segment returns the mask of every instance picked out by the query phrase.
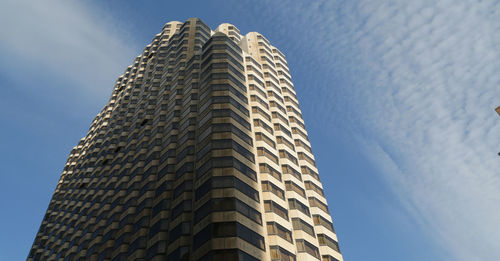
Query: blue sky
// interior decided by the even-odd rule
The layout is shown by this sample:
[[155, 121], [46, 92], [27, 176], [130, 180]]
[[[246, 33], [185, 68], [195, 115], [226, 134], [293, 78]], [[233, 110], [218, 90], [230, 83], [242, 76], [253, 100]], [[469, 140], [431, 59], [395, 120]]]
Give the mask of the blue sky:
[[161, 1], [45, 1], [5, 0], [0, 5], [0, 119], [3, 124], [0, 130], [0, 260], [20, 260], [25, 259], [70, 150], [86, 132], [93, 118], [107, 102], [116, 79], [168, 21], [199, 17], [213, 28], [224, 22], [233, 23], [243, 32], [259, 31], [286, 54], [345, 260], [496, 260], [500, 254], [500, 157], [500, 119], [493, 110], [500, 104], [500, 5], [498, 1], [437, 0], [433, 1], [194, 1], [171, 2]]

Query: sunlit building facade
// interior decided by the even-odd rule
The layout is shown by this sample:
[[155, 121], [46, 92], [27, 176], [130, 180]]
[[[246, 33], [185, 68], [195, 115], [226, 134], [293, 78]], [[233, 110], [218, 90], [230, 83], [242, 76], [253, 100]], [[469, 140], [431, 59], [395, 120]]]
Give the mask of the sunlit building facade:
[[117, 80], [109, 102], [92, 122], [88, 133], [71, 152], [27, 260], [221, 260], [342, 260], [336, 235], [287, 64], [285, 56], [262, 35], [254, 32], [243, 35], [232, 24], [223, 24], [213, 31], [199, 19], [193, 18], [183, 22], [169, 22]]

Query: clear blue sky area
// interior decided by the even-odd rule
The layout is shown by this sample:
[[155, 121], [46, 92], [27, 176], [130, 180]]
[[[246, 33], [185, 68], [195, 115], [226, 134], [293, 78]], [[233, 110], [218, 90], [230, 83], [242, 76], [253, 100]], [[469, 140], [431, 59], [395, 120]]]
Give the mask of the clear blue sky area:
[[500, 119], [493, 109], [500, 104], [500, 8], [497, 1], [389, 1], [99, 1], [45, 1], [7, 0], [0, 3], [0, 177], [0, 260], [22, 260], [26, 258], [70, 150], [86, 133], [93, 118], [107, 102], [117, 78], [168, 21], [198, 17], [214, 29], [223, 22], [233, 23], [244, 34], [253, 31], [260, 32], [286, 55], [345, 261], [384, 260], [497, 260], [500, 255], [500, 196], [499, 183]]

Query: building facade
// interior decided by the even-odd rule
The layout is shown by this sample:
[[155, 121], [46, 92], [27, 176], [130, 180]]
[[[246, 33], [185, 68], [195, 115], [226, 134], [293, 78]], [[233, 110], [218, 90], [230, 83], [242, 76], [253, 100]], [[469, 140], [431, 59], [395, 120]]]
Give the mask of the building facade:
[[232, 24], [223, 24], [213, 31], [199, 19], [193, 18], [183, 22], [169, 22], [118, 79], [109, 102], [93, 121], [88, 133], [71, 152], [27, 260], [219, 260], [342, 260], [336, 235], [313, 156], [285, 56], [262, 35], [254, 32], [243, 35]]

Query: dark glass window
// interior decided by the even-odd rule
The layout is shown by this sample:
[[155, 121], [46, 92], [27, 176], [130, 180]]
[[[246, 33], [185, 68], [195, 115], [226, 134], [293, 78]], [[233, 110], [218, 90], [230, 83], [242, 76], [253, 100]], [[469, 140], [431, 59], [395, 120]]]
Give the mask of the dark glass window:
[[282, 168], [283, 174], [290, 174], [297, 178], [298, 180], [302, 180], [302, 177], [300, 172], [296, 170], [292, 167], [290, 165], [284, 164], [283, 163]]
[[243, 225], [237, 222], [221, 222], [219, 223], [212, 223], [203, 229], [194, 236], [193, 248], [196, 249], [212, 238], [233, 237], [238, 237], [259, 248], [263, 250], [265, 249], [264, 238], [259, 234], [250, 229]]
[[146, 247], [147, 242], [147, 238], [145, 237], [139, 237], [130, 244], [128, 250], [129, 255], [133, 253], [138, 249], [145, 249]]
[[146, 255], [146, 259], [149, 260], [153, 259], [156, 255], [164, 254], [166, 252], [167, 246], [167, 242], [165, 241], [160, 241], [148, 248]]
[[320, 258], [318, 248], [314, 246], [314, 245], [303, 239], [297, 239], [296, 242], [298, 252], [305, 252], [314, 257], [318, 259]]
[[166, 219], [161, 219], [161, 220], [152, 225], [149, 232], [149, 237], [151, 238], [161, 231], [162, 232], [166, 232], [168, 229], [168, 220]]
[[288, 213], [287, 209], [283, 208], [273, 201], [269, 200], [265, 200], [264, 203], [264, 208], [266, 212], [272, 212], [278, 215], [287, 220], [288, 220]]
[[300, 230], [304, 231], [310, 235], [314, 237], [315, 237], [315, 234], [313, 226], [310, 225], [306, 222], [299, 218], [292, 218], [292, 223], [294, 231], [295, 230]]
[[172, 208], [171, 216], [171, 220], [173, 220], [178, 217], [181, 213], [186, 212], [188, 212], [192, 210], [192, 201], [190, 200], [187, 200], [183, 201], [176, 206]]
[[227, 261], [258, 261], [261, 259], [258, 259], [245, 252], [238, 249], [223, 249], [219, 250], [215, 250], [211, 251], [207, 254], [201, 258], [196, 261], [218, 261], [222, 260]]
[[296, 199], [289, 199], [288, 201], [289, 205], [289, 209], [296, 209], [308, 216], [310, 216], [310, 213], [309, 208], [298, 200]]
[[298, 185], [291, 181], [285, 181], [286, 190], [289, 191], [293, 191], [295, 192], [304, 198], [306, 197], [305, 192], [305, 190], [303, 189]]
[[323, 217], [319, 215], [313, 215], [313, 220], [315, 225], [320, 225], [326, 228], [335, 233], [335, 231], [332, 222], [329, 221]]
[[322, 257], [322, 261], [339, 261], [338, 259], [332, 256], [328, 255], [323, 255]]
[[246, 158], [251, 162], [255, 162], [255, 159], [253, 153], [248, 150], [241, 145], [237, 142], [233, 140], [229, 139], [220, 139], [216, 140], [212, 140], [207, 143], [199, 152], [197, 156], [198, 161], [199, 160], [205, 156], [208, 152], [215, 150], [228, 149], [232, 149], [237, 152], [241, 155]]
[[188, 261], [189, 259], [189, 247], [187, 246], [181, 246], [175, 250], [167, 256], [167, 260], [171, 260]]
[[253, 188], [246, 183], [237, 178], [233, 176], [219, 176], [217, 177], [213, 177], [198, 187], [195, 192], [195, 199], [198, 200], [202, 197], [212, 189], [223, 188], [234, 188], [238, 190], [259, 203], [259, 196], [258, 191]]
[[265, 192], [271, 192], [277, 196], [284, 200], [285, 198], [284, 191], [275, 185], [270, 181], [262, 181], [262, 191]]
[[261, 140], [263, 141], [270, 146], [274, 148], [276, 148], [276, 144], [272, 139], [268, 137], [264, 134], [260, 132], [256, 132], [255, 135], [256, 140], [260, 141]]
[[309, 205], [312, 207], [317, 207], [324, 211], [324, 212], [328, 214], [329, 212], [328, 206], [322, 202], [318, 199], [314, 197], [309, 197]]
[[319, 244], [322, 245], [328, 246], [329, 247], [340, 253], [340, 250], [337, 242], [333, 239], [329, 237], [324, 234], [318, 234], [317, 236]]
[[169, 237], [168, 242], [171, 243], [173, 242], [183, 235], [189, 235], [190, 233], [190, 223], [188, 222], [182, 222], [174, 228], [169, 232]]
[[212, 199], [198, 208], [195, 212], [194, 217], [194, 223], [198, 222], [208, 215], [213, 212], [236, 211], [252, 220], [258, 224], [262, 224], [262, 220], [261, 213], [248, 205], [239, 200], [235, 198], [215, 198], [217, 199]]
[[156, 204], [153, 208], [152, 212], [152, 216], [156, 216], [159, 212], [164, 210], [168, 210], [170, 206], [170, 200], [167, 200], [165, 199]]
[[233, 157], [215, 157], [217, 158], [212, 158], [199, 167], [196, 172], [196, 177], [199, 178], [210, 170], [214, 168], [230, 168], [230, 167], [234, 168], [250, 178], [255, 181], [257, 180], [256, 172], [245, 164]]
[[249, 122], [231, 109], [214, 109], [212, 110], [211, 110], [199, 120], [198, 125], [202, 126], [209, 120], [216, 118], [225, 118], [230, 117], [241, 125], [248, 130], [251, 130], [251, 126]]
[[277, 235], [282, 238], [290, 242], [290, 243], [294, 243], [293, 242], [291, 231], [290, 231], [284, 227], [279, 224], [275, 222], [267, 222], [267, 227], [268, 235]]
[[270, 252], [271, 260], [276, 261], [296, 261], [296, 259], [295, 255], [278, 246], [270, 246]]
[[264, 156], [266, 157], [275, 163], [278, 164], [278, 157], [273, 153], [265, 148], [263, 147], [258, 147], [257, 150], [257, 154], [260, 156]]
[[259, 165], [259, 169], [261, 173], [268, 173], [272, 176], [276, 178], [277, 180], [281, 181], [281, 173], [269, 165], [265, 163], [260, 163]]
[[188, 191], [192, 191], [192, 187], [193, 183], [191, 180], [187, 180], [185, 181], [179, 185], [174, 189], [173, 197], [174, 199], [180, 196], [183, 192]]
[[198, 136], [198, 142], [201, 142], [200, 143], [211, 134], [216, 133], [230, 132], [234, 134], [251, 146], [253, 145], [252, 138], [247, 134], [245, 132], [238, 128], [234, 125], [230, 123], [209, 123], [208, 127], [203, 126], [199, 129], [204, 131]]

